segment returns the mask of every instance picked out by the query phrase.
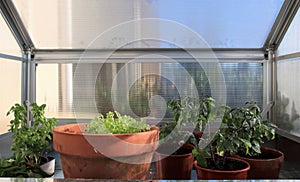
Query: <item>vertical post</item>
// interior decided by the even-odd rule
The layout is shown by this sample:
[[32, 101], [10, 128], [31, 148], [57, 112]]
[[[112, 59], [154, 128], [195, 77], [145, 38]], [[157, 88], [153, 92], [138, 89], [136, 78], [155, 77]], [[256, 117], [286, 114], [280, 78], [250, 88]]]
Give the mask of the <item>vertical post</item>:
[[266, 117], [270, 120], [274, 119], [274, 118], [273, 114], [275, 113], [274, 110], [274, 98], [275, 100], [274, 93], [274, 81], [277, 81], [275, 80], [274, 79], [274, 54], [275, 56], [273, 48], [270, 48], [266, 51], [268, 51], [268, 57], [266, 60], [264, 67], [264, 89], [263, 106], [264, 110], [268, 110], [268, 117]]
[[29, 99], [30, 103], [36, 102], [36, 63], [34, 59], [33, 60], [33, 55], [31, 50], [28, 54], [29, 70]]
[[277, 95], [277, 69], [276, 56], [275, 51], [273, 51], [272, 62], [272, 96], [273, 102], [274, 104], [272, 108], [272, 112], [271, 121], [276, 124], [276, 111]]
[[23, 59], [24, 59], [22, 63], [22, 96], [21, 94], [22, 103], [25, 104], [27, 111], [27, 121], [25, 121], [29, 127], [30, 126], [31, 126], [32, 117], [29, 106], [30, 104], [31, 103], [36, 101], [36, 93], [35, 95], [36, 89], [36, 66], [35, 62], [32, 58], [32, 50], [30, 49], [26, 49], [23, 53]]
[[28, 64], [27, 55], [27, 51], [23, 51], [22, 69], [21, 87], [22, 91], [21, 89], [21, 101], [24, 105], [28, 97], [27, 98], [28, 87], [27, 89], [28, 83], [27, 85], [28, 81], [27, 82], [28, 78]]

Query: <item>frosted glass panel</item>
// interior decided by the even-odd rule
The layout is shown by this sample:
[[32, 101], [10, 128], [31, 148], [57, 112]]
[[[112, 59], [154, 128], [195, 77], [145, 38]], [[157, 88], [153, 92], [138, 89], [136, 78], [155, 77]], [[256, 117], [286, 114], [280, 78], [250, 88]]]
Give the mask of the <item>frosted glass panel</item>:
[[[95, 116], [92, 111], [96, 108], [97, 112], [104, 113], [108, 111], [116, 110], [113, 100], [117, 102], [117, 107], [122, 109], [127, 114], [131, 112], [125, 107], [128, 104], [134, 115], [141, 117], [149, 116], [159, 118], [172, 118], [171, 114], [169, 110], [165, 111], [166, 107], [162, 101], [167, 101], [175, 98], [179, 98], [181, 92], [190, 91], [191, 86], [195, 83], [197, 92], [201, 96], [211, 94], [211, 84], [217, 84], [212, 80], [208, 81], [207, 75], [199, 64], [186, 62], [184, 63], [133, 63], [126, 65], [123, 63], [105, 63], [81, 64], [80, 67], [83, 71], [78, 73], [76, 69], [78, 65], [74, 64], [40, 64], [37, 68], [37, 100], [48, 105], [47, 111], [47, 116], [62, 118], [90, 118]], [[260, 63], [221, 63], [221, 68], [223, 72], [227, 90], [227, 104], [233, 107], [243, 105], [247, 101], [255, 101], [262, 107], [262, 67]], [[121, 77], [123, 81], [119, 82], [115, 85], [117, 77], [123, 70], [125, 74]], [[208, 66], [205, 70], [213, 73], [214, 68]], [[188, 78], [182, 70], [186, 71]], [[92, 81], [96, 76], [96, 82]], [[127, 83], [133, 83], [128, 86]], [[126, 98], [130, 101], [126, 102]]]
[[300, 85], [300, 72], [299, 74], [300, 66], [300, 58], [296, 58], [294, 59], [285, 60], [277, 62], [277, 76], [278, 80], [277, 82], [278, 86], [277, 97], [277, 103], [276, 107], [277, 111], [276, 122], [279, 128], [289, 132], [294, 135], [300, 136], [300, 99], [299, 95]]
[[8, 26], [2, 16], [0, 14], [0, 55], [1, 53], [3, 54], [16, 56], [20, 57], [21, 55], [21, 50], [10, 30]]
[[[190, 48], [202, 48], [203, 46], [195, 43], [195, 39], [187, 33], [179, 30], [181, 28], [174, 28], [163, 21], [155, 25], [147, 26], [147, 23], [143, 23], [139, 20], [146, 18], [153, 18], [157, 20], [167, 20], [178, 26], [187, 28], [192, 32], [203, 38], [210, 48], [261, 48], [263, 45], [281, 7], [284, 0], [225, 0], [193, 0], [189, 1], [173, 0], [89, 0], [88, 4], [85, 0], [13, 0], [37, 48], [87, 48], [89, 44], [101, 36], [111, 31], [113, 36], [105, 36], [107, 40], [96, 45], [95, 48], [170, 48], [177, 47]], [[126, 29], [122, 27], [127, 21], [136, 21], [128, 25]], [[113, 32], [112, 29], [119, 27], [121, 32]], [[168, 42], [164, 41], [165, 37], [169, 37]], [[155, 40], [148, 38], [152, 36]]]
[[21, 103], [21, 62], [5, 58], [9, 57], [22, 58], [20, 48], [7, 25], [2, 16], [0, 14], [0, 81], [1, 85], [0, 94], [0, 134], [8, 132], [8, 128], [9, 122], [14, 116], [6, 116], [6, 114], [12, 106], [16, 103]]
[[1, 85], [0, 94], [0, 134], [2, 134], [8, 132], [8, 126], [11, 119], [13, 119], [13, 115], [9, 116], [6, 116], [6, 114], [12, 106], [16, 103], [20, 103], [21, 101], [21, 62], [5, 59], [0, 58], [0, 81]]
[[279, 46], [277, 53], [278, 56], [283, 55], [299, 52], [300, 52], [300, 12], [298, 8], [298, 11], [286, 33], [280, 45]]

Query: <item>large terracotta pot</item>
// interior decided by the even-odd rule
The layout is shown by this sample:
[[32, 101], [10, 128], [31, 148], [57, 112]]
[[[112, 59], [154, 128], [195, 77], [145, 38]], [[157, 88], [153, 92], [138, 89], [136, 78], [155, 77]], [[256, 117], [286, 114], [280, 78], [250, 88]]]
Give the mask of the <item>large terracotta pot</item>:
[[154, 151], [157, 149], [157, 144], [159, 133], [159, 129], [156, 127], [152, 127], [150, 131], [131, 134], [83, 134], [85, 124], [70, 124], [56, 127], [53, 132], [53, 145], [55, 150], [59, 153], [62, 167], [65, 178], [82, 178], [105, 179], [115, 179], [138, 180], [142, 180], [146, 179], [149, 172], [151, 162]]
[[242, 169], [226, 171], [224, 170], [215, 170], [202, 167], [197, 164], [197, 161], [194, 161], [194, 166], [196, 170], [198, 179], [205, 180], [229, 180], [233, 179], [242, 180], [247, 179], [247, 174], [250, 168], [250, 164], [247, 162], [240, 159], [237, 159], [228, 157], [227, 160], [236, 160], [241, 162], [244, 163], [244, 168]]
[[248, 173], [248, 179], [275, 179], [279, 178], [280, 169], [283, 164], [284, 160], [284, 154], [281, 152], [277, 150], [270, 148], [263, 147], [262, 149], [261, 147], [261, 152], [265, 155], [270, 156], [270, 158], [268, 159], [254, 159], [238, 156], [237, 157], [248, 162], [250, 164], [251, 168]]
[[[181, 148], [186, 151], [186, 154], [178, 154], [174, 155], [166, 154], [159, 152], [159, 150], [155, 152], [156, 166], [156, 179], [171, 179], [176, 180], [191, 179], [191, 172], [192, 170], [194, 157], [192, 155], [192, 151], [194, 147], [195, 146], [189, 145], [185, 145]], [[164, 146], [159, 146], [162, 147], [167, 147], [167, 145], [162, 145]]]

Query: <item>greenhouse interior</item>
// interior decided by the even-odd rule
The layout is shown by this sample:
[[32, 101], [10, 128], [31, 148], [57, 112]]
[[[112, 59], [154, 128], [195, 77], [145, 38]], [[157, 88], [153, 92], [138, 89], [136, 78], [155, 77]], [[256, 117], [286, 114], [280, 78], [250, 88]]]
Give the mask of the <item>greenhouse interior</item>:
[[196, 180], [300, 179], [300, 99], [299, 95], [300, 87], [300, 0], [194, 0], [190, 1], [172, 0], [28, 0], [0, 0], [0, 70], [2, 88], [0, 92], [0, 180], [20, 178], [46, 179], [52, 181], [96, 179], [107, 180]]

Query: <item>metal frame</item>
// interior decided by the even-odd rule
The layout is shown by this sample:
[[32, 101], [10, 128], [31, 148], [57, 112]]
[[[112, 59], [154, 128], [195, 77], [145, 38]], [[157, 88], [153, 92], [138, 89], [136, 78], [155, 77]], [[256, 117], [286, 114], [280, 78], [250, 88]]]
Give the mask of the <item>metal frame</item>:
[[276, 57], [276, 61], [279, 61], [288, 59], [299, 58], [300, 56], [300, 52], [296, 52], [298, 53], [293, 53], [280, 56]]
[[1, 0], [0, 3], [0, 9], [3, 16], [3, 18], [4, 18], [16, 39], [21, 49], [24, 50], [31, 49], [31, 51], [34, 47], [34, 45], [17, 11], [12, 1], [10, 0]]
[[19, 61], [23, 61], [23, 58], [21, 57], [11, 55], [7, 54], [0, 53], [0, 58], [8, 59], [13, 60]]
[[275, 50], [276, 51], [285, 34], [293, 19], [299, 8], [300, 4], [300, 0], [285, 0], [278, 15], [264, 44], [263, 49], [267, 50], [267, 49], [271, 48]]
[[282, 129], [278, 128], [277, 127], [276, 132], [277, 134], [281, 136], [283, 136], [295, 142], [296, 142], [300, 143], [300, 137], [292, 134]]
[[21, 97], [23, 102], [27, 100], [29, 100], [28, 97], [29, 93], [26, 92], [30, 91], [28, 89], [28, 83], [29, 77], [27, 80], [27, 77], [30, 71], [26, 68], [30, 67], [28, 65], [32, 57], [34, 46], [34, 45], [21, 19], [12, 1], [10, 0], [3, 0], [1, 1], [0, 2], [0, 7], [1, 13], [6, 22], [14, 36], [22, 51], [23, 56], [22, 61], [23, 61], [22, 68], [22, 97]]
[[6, 22], [14, 36], [22, 51], [22, 73], [21, 90], [22, 88], [21, 95], [21, 102], [27, 105], [27, 125], [31, 125], [30, 121], [32, 116], [31, 116], [29, 107], [28, 103], [35, 102], [35, 65], [33, 59], [33, 53], [34, 45], [18, 13], [12, 1], [10, 0], [0, 0], [0, 7], [1, 13]]
[[[78, 61], [85, 50], [77, 49], [78, 50], [64, 49], [35, 49], [34, 45], [12, 1], [13, 0], [0, 0], [0, 9], [3, 16], [16, 39], [23, 53], [22, 76], [22, 101], [35, 101], [35, 67], [36, 63], [73, 63]], [[275, 101], [276, 95], [276, 64], [275, 53], [297, 11], [300, 5], [300, 0], [285, 0], [269, 34], [265, 41], [264, 46], [260, 49], [212, 49], [219, 60], [224, 61], [230, 61], [244, 60], [263, 61], [265, 58], [265, 69], [268, 73], [264, 75], [264, 80], [267, 84], [264, 91], [265, 104]], [[185, 51], [178, 49], [131, 49], [129, 50], [117, 50], [111, 56], [110, 61], [118, 60], [118, 63], [121, 59], [125, 61], [136, 57], [145, 53], [157, 53], [171, 57], [180, 59], [185, 58], [191, 58]], [[91, 62], [107, 61], [103, 56], [106, 50], [89, 50], [90, 55], [87, 59]], [[203, 59], [211, 58], [204, 55], [203, 52], [209, 50], [195, 50], [188, 50], [190, 51], [201, 53], [197, 58]], [[274, 106], [273, 108], [273, 112], [271, 119], [275, 119], [274, 114]], [[280, 59], [284, 59], [285, 57], [281, 55]], [[290, 55], [292, 56], [299, 56], [298, 55]]]
[[[175, 59], [180, 59], [181, 62], [188, 61], [192, 59], [203, 59], [207, 60], [212, 59], [219, 59], [220, 62], [233, 62], [231, 61], [246, 62], [250, 60], [257, 62], [262, 62], [264, 59], [264, 52], [260, 49], [169, 49], [163, 48], [165, 49], [131, 49], [109, 50], [93, 50], [75, 49], [71, 50], [67, 49], [57, 49], [53, 50], [47, 49], [39, 49], [35, 50], [35, 58], [36, 62], [40, 64], [45, 63], [78, 63], [82, 57], [85, 63], [121, 63], [131, 61], [136, 58], [147, 54], [147, 58], [143, 58], [143, 62], [156, 62], [155, 58], [157, 58], [157, 54], [163, 57]], [[165, 59], [161, 58], [162, 62], [167, 62], [171, 59]], [[150, 56], [153, 55], [153, 58]]]
[[[276, 52], [287, 31], [297, 12], [300, 6], [300, 0], [285, 0], [283, 5], [278, 15], [269, 35], [266, 40], [264, 46], [268, 53], [269, 70], [272, 71], [267, 75], [269, 76], [268, 83], [270, 90], [265, 94], [268, 94], [271, 102], [275, 103], [277, 95], [277, 67], [276, 62], [283, 59], [292, 58], [299, 56], [299, 54], [292, 54], [276, 57]], [[300, 137], [295, 136], [288, 133], [280, 129], [276, 129], [277, 134], [278, 134], [297, 142], [300, 142]], [[276, 106], [274, 105], [271, 110], [269, 114], [269, 118], [276, 124]]]

